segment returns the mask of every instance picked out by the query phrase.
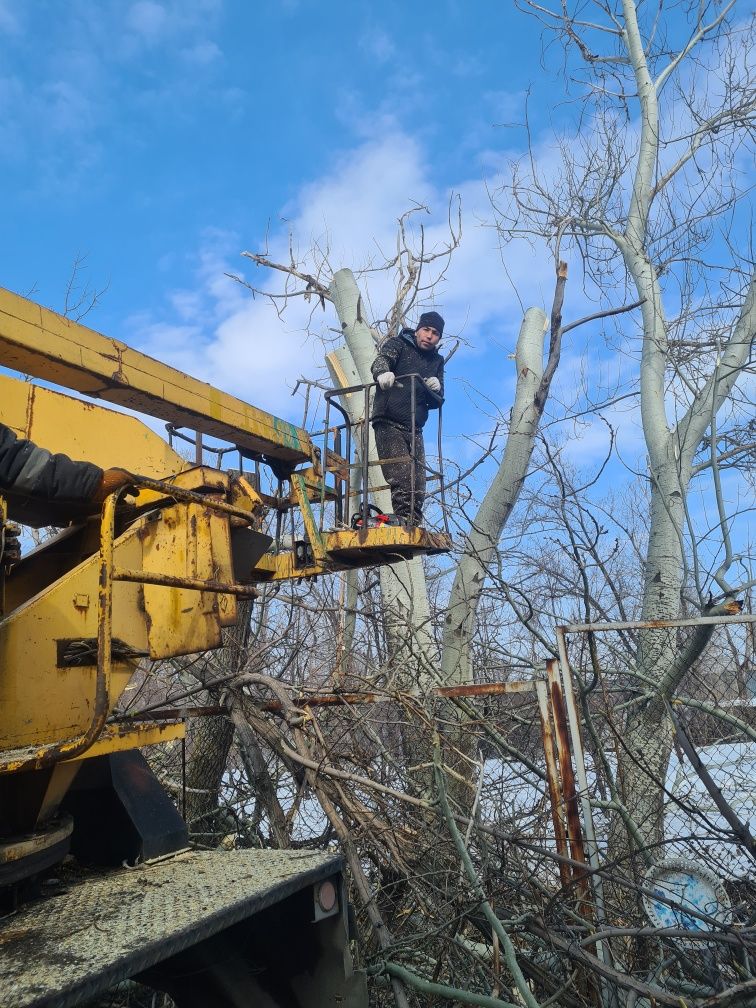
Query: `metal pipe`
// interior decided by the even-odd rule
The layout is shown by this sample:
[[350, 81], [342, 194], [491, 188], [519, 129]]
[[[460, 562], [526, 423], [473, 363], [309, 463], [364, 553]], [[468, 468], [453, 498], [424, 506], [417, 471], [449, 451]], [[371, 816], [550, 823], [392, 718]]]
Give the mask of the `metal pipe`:
[[318, 527], [322, 534], [324, 522], [326, 480], [328, 472], [329, 426], [330, 400], [326, 400], [323, 447], [323, 451], [321, 463], [322, 473], [320, 511]]
[[369, 423], [370, 389], [374, 383], [370, 383], [365, 386], [364, 413], [362, 423], [361, 461], [362, 465], [362, 493], [361, 514], [364, 528], [368, 528], [369, 512], [368, 492], [369, 486]]
[[684, 619], [631, 621], [612, 623], [574, 624], [567, 624], [557, 627], [557, 634], [599, 631], [611, 631], [631, 629], [658, 629], [715, 624], [735, 624], [756, 622], [756, 614], [748, 613], [743, 613], [738, 615], [728, 616], [713, 616]]
[[[334, 486], [336, 493], [334, 505], [335, 519], [337, 524], [343, 524], [344, 508], [344, 480], [340, 474], [334, 473]], [[342, 457], [341, 450], [341, 427], [337, 426], [334, 430], [334, 452], [337, 456]], [[324, 479], [327, 472], [324, 466]]]
[[[394, 694], [359, 692], [349, 693], [345, 692], [296, 696], [291, 697], [291, 704], [298, 706], [330, 706], [344, 704], [355, 705], [400, 702], [407, 699], [423, 699], [419, 693], [403, 692]], [[468, 684], [446, 687], [436, 687], [428, 691], [428, 695], [448, 698], [473, 697], [482, 697], [530, 692], [537, 688], [536, 681], [518, 681], [505, 683]], [[266, 711], [277, 711], [283, 709], [280, 701], [269, 701], [260, 708]], [[133, 715], [140, 716], [146, 712], [147, 708]], [[240, 679], [239, 686], [244, 681]]]
[[345, 456], [348, 462], [346, 486], [345, 491], [347, 505], [344, 519], [344, 523], [349, 527], [351, 519], [351, 493], [352, 471], [352, 465], [351, 461], [352, 455], [352, 434], [351, 425], [348, 421], [348, 416], [347, 416]]
[[[369, 413], [370, 389], [376, 387], [376, 381], [360, 384], [327, 390], [323, 395], [327, 403], [332, 402], [345, 416], [347, 435], [347, 449], [346, 456], [350, 478], [347, 485], [346, 496], [348, 502], [351, 497], [351, 430], [352, 422], [346, 410], [337, 402], [335, 397], [361, 392], [365, 393], [364, 413], [361, 423], [362, 427], [360, 468], [362, 473], [362, 480], [360, 512], [366, 527], [368, 518], [369, 468]], [[415, 483], [415, 459], [416, 455], [415, 434], [416, 381], [424, 383], [424, 379], [417, 373], [409, 373], [396, 376], [396, 381], [408, 380], [412, 381], [411, 392], [411, 407], [412, 411], [410, 460], [411, 466], [411, 502], [413, 513], [416, 492]], [[448, 521], [446, 514], [443, 474], [439, 471], [438, 475], [441, 482], [445, 530], [448, 535]], [[440, 408], [443, 402], [441, 397], [425, 387], [424, 392], [438, 403]], [[439, 428], [439, 458], [441, 458], [440, 443], [441, 433]], [[347, 523], [350, 517], [347, 513]]]
[[[547, 684], [542, 680], [538, 680], [535, 685], [541, 723], [547, 781], [549, 792], [557, 852], [561, 858], [569, 857], [563, 814], [563, 800], [554, 749], [554, 737], [549, 709]], [[558, 867], [561, 883], [565, 889], [570, 885], [571, 879], [570, 869], [566, 861], [559, 860]]]
[[[133, 473], [127, 473], [131, 479], [131, 485], [140, 489], [150, 489], [176, 500], [199, 504], [204, 507], [242, 519], [248, 524], [252, 517], [250, 512], [239, 509], [222, 501], [215, 500], [207, 495], [184, 489], [168, 482], [156, 480], [145, 476]], [[218, 487], [215, 492], [224, 492], [225, 487]]]
[[416, 389], [415, 378], [414, 374], [411, 378], [411, 427], [410, 460], [411, 503], [410, 512], [411, 523], [414, 527], [415, 521], [416, 474], [417, 455], [416, 436]]
[[[352, 445], [352, 423], [348, 411], [337, 401], [333, 397], [347, 390], [332, 389], [325, 393], [324, 398], [329, 405], [333, 399], [333, 406], [341, 413], [345, 423], [344, 425], [346, 433], [345, 458], [347, 462], [347, 478], [345, 482], [345, 498], [347, 506], [344, 522], [349, 525], [351, 514], [351, 471], [352, 465], [351, 461]], [[356, 385], [353, 389], [360, 389]]]
[[[276, 554], [280, 551], [281, 545], [281, 533], [282, 529], [283, 513], [281, 509], [277, 507], [276, 512], [274, 541]], [[279, 498], [282, 496], [282, 481], [278, 479], [278, 485], [277, 494]]]
[[449, 527], [445, 493], [445, 485], [443, 455], [442, 440], [442, 406], [439, 404], [438, 415], [437, 434], [438, 468], [437, 474], [439, 479], [443, 523], [445, 532], [449, 535]]
[[114, 570], [112, 576], [113, 580], [169, 587], [184, 588], [190, 590], [207, 591], [222, 594], [227, 594], [250, 598], [259, 597], [259, 591], [251, 586], [234, 583], [226, 583], [198, 578], [178, 577], [129, 569]]
[[[586, 852], [591, 870], [591, 882], [594, 898], [596, 922], [600, 929], [605, 926], [606, 918], [602, 879], [599, 874], [600, 861], [585, 766], [585, 754], [583, 748], [571, 671], [566, 648], [565, 627], [557, 626], [556, 633], [559, 659], [572, 746], [575, 756], [576, 772], [580, 793], [580, 802], [585, 833]], [[602, 942], [596, 942], [597, 956], [604, 962], [610, 962], [611, 954]]]

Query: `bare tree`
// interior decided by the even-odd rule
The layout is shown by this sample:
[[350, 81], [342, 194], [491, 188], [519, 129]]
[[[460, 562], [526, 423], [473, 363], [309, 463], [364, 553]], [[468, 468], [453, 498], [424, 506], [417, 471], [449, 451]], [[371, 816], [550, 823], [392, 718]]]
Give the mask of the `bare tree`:
[[[517, 376], [515, 399], [507, 423], [507, 438], [497, 473], [482, 500], [460, 551], [443, 633], [440, 674], [435, 659], [436, 646], [432, 638], [425, 576], [419, 559], [381, 571], [386, 634], [393, 663], [403, 670], [408, 682], [428, 687], [438, 683], [471, 682], [470, 647], [476, 626], [476, 609], [501, 535], [518, 498], [528, 472], [538, 428], [560, 358], [562, 329], [562, 308], [568, 266], [557, 259], [555, 292], [550, 325], [541, 309], [530, 309], [523, 320], [514, 357]], [[370, 370], [382, 334], [366, 320], [366, 303], [351, 269], [341, 269], [330, 275], [322, 261], [312, 275], [295, 264], [272, 263], [266, 256], [246, 253], [254, 262], [287, 275], [285, 291], [271, 296], [280, 303], [291, 297], [316, 295], [322, 304], [332, 303], [346, 342], [326, 356], [333, 383], [344, 387], [372, 382]], [[408, 214], [399, 219], [397, 255], [381, 268], [396, 271], [396, 297], [384, 317], [389, 328], [405, 320], [413, 305], [428, 297], [444, 274], [449, 259], [461, 239], [461, 226], [451, 223], [450, 241], [440, 249], [426, 250], [423, 229], [419, 229], [418, 247], [413, 250], [407, 225]], [[388, 491], [377, 489], [380, 476], [374, 465], [370, 471], [372, 495], [381, 507], [389, 511]], [[343, 397], [353, 423], [362, 422], [363, 396], [355, 395]], [[371, 435], [370, 453], [373, 464], [377, 457]], [[544, 360], [544, 338], [550, 332], [548, 351]], [[291, 281], [299, 281], [299, 288], [289, 286]], [[436, 271], [429, 280], [429, 272], [435, 265]]]
[[[640, 413], [647, 452], [650, 505], [648, 543], [643, 562], [642, 619], [674, 618], [689, 604], [710, 615], [733, 610], [746, 586], [737, 575], [738, 559], [731, 532], [732, 519], [718, 490], [723, 441], [717, 420], [728, 402], [727, 421], [736, 427], [740, 412], [732, 393], [749, 363], [756, 325], [756, 287], [751, 264], [739, 248], [738, 207], [747, 194], [736, 165], [753, 133], [752, 31], [746, 19], [738, 22], [736, 4], [702, 4], [691, 12], [672, 4], [652, 9], [644, 4], [595, 2], [579, 11], [526, 1], [520, 6], [544, 25], [544, 34], [563, 44], [569, 87], [577, 89], [583, 103], [575, 135], [559, 138], [560, 164], [551, 177], [544, 177], [534, 156], [514, 168], [512, 184], [496, 198], [500, 222], [509, 234], [535, 233], [557, 245], [568, 242], [581, 252], [587, 287], [609, 302], [629, 291], [640, 307]], [[650, 841], [661, 837], [660, 803], [644, 782], [662, 779], [671, 744], [671, 727], [664, 705], [704, 647], [710, 632], [704, 627], [680, 651], [668, 635], [645, 631], [638, 642], [637, 671], [658, 685], [653, 699], [627, 715], [625, 782], [628, 806], [642, 836]], [[701, 577], [687, 503], [691, 480], [709, 475], [720, 511], [721, 564], [708, 580]], [[744, 457], [754, 450], [752, 440], [740, 440], [733, 453]], [[711, 446], [708, 462], [696, 461], [705, 438]]]
[[[679, 951], [677, 937], [640, 919], [646, 868], [665, 848], [664, 817], [691, 809], [690, 793], [673, 800], [666, 780], [673, 728], [667, 705], [672, 697], [700, 720], [676, 719], [695, 749], [730, 734], [753, 741], [748, 711], [725, 707], [744, 672], [729, 674], [730, 653], [745, 670], [753, 660], [745, 634], [710, 649], [725, 685], [713, 689], [700, 660], [711, 630], [619, 632], [599, 642], [589, 634], [574, 645], [588, 749], [593, 759], [592, 805], [609, 850], [595, 871], [614, 912], [610, 922], [586, 909], [586, 867], [557, 842], [561, 798], [552, 791], [553, 750], [533, 676], [544, 654], [555, 655], [554, 622], [730, 612], [749, 589], [738, 555], [742, 538], [722, 488], [721, 472], [753, 456], [752, 427], [737, 384], [748, 368], [754, 331], [754, 286], [736, 221], [741, 194], [736, 164], [754, 111], [747, 73], [748, 25], [737, 23], [733, 4], [694, 11], [688, 37], [675, 41], [685, 12], [600, 2], [578, 12], [522, 1], [565, 46], [569, 86], [583, 98], [579, 128], [561, 139], [562, 167], [546, 178], [534, 155], [512, 169], [512, 184], [493, 200], [504, 240], [533, 235], [550, 244], [558, 281], [550, 323], [539, 308], [526, 312], [516, 349], [517, 382], [513, 406], [501, 419], [506, 436], [480, 452], [496, 462], [492, 481], [477, 495], [462, 472], [455, 491], [465, 522], [456, 565], [444, 571], [417, 562], [374, 575], [354, 575], [344, 589], [330, 581], [283, 590], [258, 606], [256, 648], [267, 648], [264, 664], [251, 654], [223, 699], [236, 732], [232, 756], [240, 843], [325, 844], [336, 837], [349, 861], [377, 1003], [543, 1004], [624, 1006], [687, 1003], [716, 1008], [747, 1003], [754, 991], [753, 926], [742, 908], [753, 895], [744, 882], [740, 916], [706, 933], [718, 960]], [[585, 320], [611, 319], [622, 352], [640, 357], [634, 385], [649, 460], [645, 482], [602, 497], [593, 488], [601, 474], [573, 472], [560, 455], [562, 445], [546, 409], [565, 331], [561, 317], [567, 257], [583, 265], [586, 292], [599, 302]], [[323, 249], [303, 264], [250, 253], [248, 258], [284, 278], [281, 292], [264, 291], [282, 312], [293, 296], [335, 313], [343, 340], [326, 358], [334, 385], [364, 384], [379, 340], [428, 302], [459, 237], [454, 227], [445, 247], [430, 250], [404, 217], [399, 223], [396, 256], [361, 273], [333, 267]], [[477, 702], [442, 692], [451, 683], [501, 683], [519, 677], [528, 682], [522, 693]], [[689, 508], [691, 487], [707, 480], [718, 515], [713, 527], [702, 532]], [[371, 269], [394, 270], [394, 302], [374, 308], [369, 299]], [[598, 413], [612, 397], [594, 386], [573, 412]], [[695, 824], [707, 842], [722, 829], [702, 814]], [[346, 400], [353, 420], [361, 419], [362, 402]], [[716, 563], [707, 544], [715, 533], [721, 544]], [[335, 672], [341, 689], [325, 699]], [[630, 938], [641, 955], [625, 955]]]

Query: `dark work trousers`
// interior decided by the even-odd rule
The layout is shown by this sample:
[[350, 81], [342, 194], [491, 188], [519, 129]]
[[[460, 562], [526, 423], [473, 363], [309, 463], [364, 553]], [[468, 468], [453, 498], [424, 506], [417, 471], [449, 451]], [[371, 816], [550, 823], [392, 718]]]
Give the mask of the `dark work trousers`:
[[404, 456], [404, 460], [382, 462], [381, 466], [384, 477], [390, 488], [393, 511], [403, 525], [422, 525], [422, 511], [425, 498], [426, 484], [425, 452], [422, 430], [415, 431], [414, 440], [410, 429], [382, 423], [374, 423], [374, 430], [379, 460], [389, 460]]

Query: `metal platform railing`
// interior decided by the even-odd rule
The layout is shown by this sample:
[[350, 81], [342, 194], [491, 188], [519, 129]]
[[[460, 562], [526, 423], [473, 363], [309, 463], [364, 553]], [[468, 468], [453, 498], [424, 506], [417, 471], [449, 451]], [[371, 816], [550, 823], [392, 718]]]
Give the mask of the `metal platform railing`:
[[[324, 392], [325, 406], [325, 420], [323, 433], [322, 466], [324, 477], [321, 505], [325, 505], [325, 479], [329, 473], [333, 475], [336, 490], [335, 507], [335, 521], [348, 525], [355, 516], [367, 525], [370, 513], [370, 493], [384, 487], [370, 486], [370, 468], [388, 463], [403, 462], [409, 465], [411, 510], [414, 514], [417, 489], [415, 477], [416, 456], [412, 448], [408, 454], [385, 459], [370, 459], [371, 393], [377, 386], [376, 381], [340, 388], [330, 389]], [[422, 377], [415, 372], [396, 376], [396, 383], [411, 381], [410, 398], [411, 419], [410, 443], [413, 447], [416, 442], [416, 416], [417, 394], [423, 394], [438, 403], [437, 432], [437, 468], [431, 467], [425, 458], [424, 465], [428, 485], [438, 483], [442, 519], [445, 531], [449, 533], [443, 470], [442, 431], [442, 397], [428, 389]], [[344, 405], [338, 401], [342, 396], [363, 395], [362, 417], [353, 421]], [[332, 426], [330, 422], [330, 412], [333, 407], [343, 416], [343, 423]], [[321, 530], [325, 507], [321, 506]], [[357, 482], [352, 478], [355, 471], [358, 477]], [[332, 436], [333, 444], [328, 444]]]

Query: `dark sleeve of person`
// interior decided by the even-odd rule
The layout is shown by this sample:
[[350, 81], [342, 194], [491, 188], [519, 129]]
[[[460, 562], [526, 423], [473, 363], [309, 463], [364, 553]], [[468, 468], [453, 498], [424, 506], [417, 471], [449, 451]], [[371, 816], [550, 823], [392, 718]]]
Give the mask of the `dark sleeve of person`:
[[437, 377], [440, 383], [440, 393], [428, 394], [426, 396], [429, 409], [437, 409], [443, 404], [444, 398], [444, 358], [439, 354], [435, 377]]
[[63, 500], [76, 503], [90, 501], [102, 480], [103, 470], [94, 464], [82, 461], [74, 461], [64, 454], [53, 454], [24, 439], [19, 439], [11, 429], [0, 423], [0, 489], [11, 490], [15, 493], [47, 500]]
[[382, 344], [378, 353], [371, 367], [373, 378], [377, 380], [378, 376], [387, 372], [395, 372], [395, 368], [401, 352], [402, 346], [402, 340], [398, 337], [391, 337]]

